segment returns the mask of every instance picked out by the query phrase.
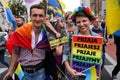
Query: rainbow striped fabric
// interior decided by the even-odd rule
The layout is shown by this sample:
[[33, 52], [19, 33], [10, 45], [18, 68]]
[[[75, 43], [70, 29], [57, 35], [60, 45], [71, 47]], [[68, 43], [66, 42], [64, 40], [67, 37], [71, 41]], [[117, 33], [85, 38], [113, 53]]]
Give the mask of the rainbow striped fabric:
[[60, 17], [63, 21], [64, 19], [63, 11], [61, 9], [57, 9], [56, 16], [58, 19]]
[[[19, 28], [17, 28], [15, 32], [11, 35], [6, 44], [6, 46], [10, 54], [12, 55], [12, 52], [13, 46], [16, 46], [29, 49], [32, 50], [33, 48], [33, 42], [36, 42], [32, 40], [36, 40], [31, 36], [33, 36], [31, 32], [32, 32], [32, 24], [28, 24], [30, 23], [26, 24], [22, 26]], [[50, 48], [50, 47], [46, 33], [44, 24], [42, 27], [41, 34], [41, 39], [36, 46], [36, 48], [41, 49], [43, 49]]]

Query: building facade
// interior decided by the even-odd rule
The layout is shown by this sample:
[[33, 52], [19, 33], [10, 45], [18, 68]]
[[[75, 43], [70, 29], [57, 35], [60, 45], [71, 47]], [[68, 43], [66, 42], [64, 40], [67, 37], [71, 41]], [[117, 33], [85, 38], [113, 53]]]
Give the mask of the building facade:
[[[103, 17], [105, 16], [105, 14], [103, 15], [103, 7], [105, 9], [105, 0], [90, 0], [90, 5], [92, 10], [95, 12], [96, 16]], [[104, 13], [106, 13], [104, 12]], [[105, 10], [104, 10], [105, 11]]]

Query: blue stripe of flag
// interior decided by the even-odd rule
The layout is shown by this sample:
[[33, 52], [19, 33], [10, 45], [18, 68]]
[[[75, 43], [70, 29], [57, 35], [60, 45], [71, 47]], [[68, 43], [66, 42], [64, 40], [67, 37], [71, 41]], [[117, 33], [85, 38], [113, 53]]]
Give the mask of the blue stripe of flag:
[[61, 5], [59, 4], [58, 0], [48, 0], [48, 4], [58, 8], [61, 9], [62, 9]]
[[16, 21], [10, 9], [9, 8], [5, 8], [6, 12], [6, 14], [8, 21], [12, 22], [13, 26], [14, 31], [16, 28]]

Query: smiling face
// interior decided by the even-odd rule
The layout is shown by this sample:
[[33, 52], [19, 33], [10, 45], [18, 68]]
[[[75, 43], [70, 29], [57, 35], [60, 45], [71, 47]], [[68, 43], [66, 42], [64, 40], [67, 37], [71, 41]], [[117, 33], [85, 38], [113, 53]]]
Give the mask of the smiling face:
[[91, 23], [91, 22], [88, 17], [81, 16], [77, 16], [79, 17], [76, 17], [76, 27], [77, 25], [79, 32], [80, 30], [80, 33], [84, 34], [88, 34], [89, 32], [89, 27]]
[[71, 19], [70, 15], [69, 15], [66, 21], [68, 25], [73, 26], [73, 23]]
[[68, 11], [67, 13], [66, 11], [65, 17], [66, 23], [68, 26], [69, 28], [69, 26], [72, 27], [73, 25], [73, 23], [71, 17], [72, 12]]
[[44, 9], [41, 9], [33, 8], [31, 11], [30, 17], [33, 24], [33, 28], [34, 27], [37, 29], [41, 28], [42, 25], [45, 19], [45, 13]]

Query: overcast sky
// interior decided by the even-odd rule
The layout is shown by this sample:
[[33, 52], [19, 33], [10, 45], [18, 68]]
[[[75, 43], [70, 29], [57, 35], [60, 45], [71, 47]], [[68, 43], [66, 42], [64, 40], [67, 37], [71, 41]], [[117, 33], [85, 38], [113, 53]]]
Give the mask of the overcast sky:
[[79, 5], [80, 7], [80, 0], [60, 0], [63, 1], [65, 3], [66, 7], [65, 12], [67, 11], [71, 11], [78, 7]]

